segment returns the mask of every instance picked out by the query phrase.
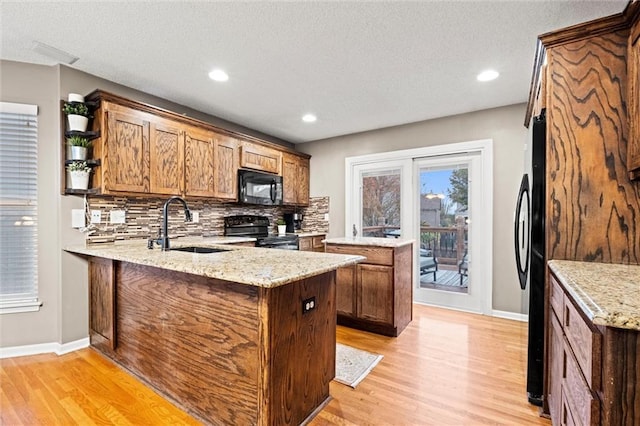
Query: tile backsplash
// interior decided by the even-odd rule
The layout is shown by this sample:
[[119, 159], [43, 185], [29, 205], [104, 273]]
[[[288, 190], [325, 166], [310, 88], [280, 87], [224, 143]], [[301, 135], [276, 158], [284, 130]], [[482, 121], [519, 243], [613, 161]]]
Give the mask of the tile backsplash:
[[[199, 213], [199, 223], [185, 223], [184, 212], [181, 203], [171, 203], [169, 210], [169, 234], [172, 238], [180, 236], [219, 236], [224, 234], [224, 217], [232, 215], [247, 214], [263, 215], [269, 217], [275, 230], [274, 218], [282, 217], [283, 213], [298, 211], [304, 215], [303, 230], [309, 232], [329, 232], [329, 223], [324, 220], [329, 211], [329, 197], [311, 197], [309, 207], [296, 208], [292, 207], [268, 207], [223, 203], [201, 200], [187, 200], [190, 211]], [[144, 239], [157, 236], [162, 223], [162, 208], [167, 198], [149, 198], [100, 196], [102, 197], [90, 197], [88, 201], [88, 209], [101, 211], [101, 223], [93, 225], [87, 236], [87, 243], [113, 242], [119, 240]], [[110, 224], [109, 219], [111, 210], [125, 210], [126, 220], [125, 224]]]

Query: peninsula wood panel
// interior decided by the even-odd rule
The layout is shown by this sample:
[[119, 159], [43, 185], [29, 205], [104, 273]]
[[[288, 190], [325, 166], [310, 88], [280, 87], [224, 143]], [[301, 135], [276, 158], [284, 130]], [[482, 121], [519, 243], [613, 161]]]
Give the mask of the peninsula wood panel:
[[[329, 400], [329, 384], [335, 376], [336, 314], [335, 295], [335, 272], [330, 272], [294, 283], [270, 289], [261, 289], [261, 303], [265, 315], [269, 315], [268, 325], [270, 342], [262, 347], [272, 348], [272, 352], [266, 357], [267, 363], [261, 370], [265, 371], [270, 370], [270, 374], [263, 380], [262, 399], [270, 402], [271, 411], [266, 418], [264, 424], [274, 425], [299, 424], [317, 408]], [[315, 309], [303, 314], [302, 309], [303, 301], [315, 297]]]
[[216, 135], [214, 142], [214, 171], [215, 175], [214, 184], [216, 198], [232, 200], [237, 200], [238, 189], [237, 180], [237, 172], [239, 164], [238, 140], [222, 135]]
[[149, 193], [149, 123], [132, 110], [124, 109], [128, 112], [122, 112], [116, 107], [111, 109], [107, 106], [106, 111], [108, 129], [102, 154], [104, 192], [117, 191], [126, 192]]
[[612, 33], [555, 46], [548, 50], [548, 70], [547, 112], [548, 116], [547, 183], [547, 258], [618, 263], [640, 263], [640, 186], [630, 181], [625, 160], [628, 136], [628, 124], [626, 108], [627, 83], [627, 67], [626, 58], [628, 30], [620, 30]]
[[214, 180], [214, 133], [193, 127], [187, 127], [185, 130], [185, 195], [190, 196], [211, 197], [215, 197]]
[[110, 349], [116, 348], [116, 330], [115, 277], [114, 261], [100, 258], [93, 258], [89, 260], [89, 288], [90, 310], [89, 323], [91, 344], [96, 345], [103, 345]]
[[356, 265], [346, 267], [338, 268], [336, 278], [336, 299], [337, 313], [343, 316], [356, 317]]
[[173, 123], [169, 121], [156, 118], [150, 125], [150, 169], [149, 173], [150, 177], [150, 192], [155, 194], [172, 195], [181, 195], [184, 188], [184, 134], [177, 123]]
[[257, 397], [260, 372], [258, 362], [258, 333], [257, 288], [250, 286], [209, 279], [204, 277], [122, 262], [117, 264], [117, 313], [118, 346], [111, 356], [131, 371], [144, 378], [153, 386], [180, 403], [188, 411], [202, 418], [213, 418], [224, 424], [257, 424]]

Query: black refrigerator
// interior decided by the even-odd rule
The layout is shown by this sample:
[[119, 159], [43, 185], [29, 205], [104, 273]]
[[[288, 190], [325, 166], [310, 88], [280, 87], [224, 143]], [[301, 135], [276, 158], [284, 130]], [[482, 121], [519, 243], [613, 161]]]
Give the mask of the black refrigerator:
[[544, 370], [544, 302], [545, 252], [545, 206], [546, 158], [546, 129], [545, 110], [532, 120], [531, 147], [529, 151], [531, 168], [523, 177], [516, 207], [514, 234], [516, 260], [520, 285], [524, 291], [529, 284], [528, 305], [528, 340], [527, 373], [527, 392], [529, 403], [542, 406]]

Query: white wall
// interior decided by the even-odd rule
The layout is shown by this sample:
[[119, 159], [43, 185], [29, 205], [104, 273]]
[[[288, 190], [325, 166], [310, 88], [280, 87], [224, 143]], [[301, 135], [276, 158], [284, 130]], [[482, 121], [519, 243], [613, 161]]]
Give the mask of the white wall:
[[520, 181], [523, 172], [524, 148], [527, 133], [524, 126], [525, 104], [510, 106], [355, 134], [296, 145], [297, 149], [311, 155], [310, 196], [330, 196], [330, 237], [343, 236], [345, 219], [345, 184], [344, 180], [345, 158], [353, 156], [484, 139], [492, 139], [494, 144], [494, 194], [493, 301], [493, 309], [518, 313], [523, 313], [522, 294], [518, 284], [513, 246], [513, 214]]

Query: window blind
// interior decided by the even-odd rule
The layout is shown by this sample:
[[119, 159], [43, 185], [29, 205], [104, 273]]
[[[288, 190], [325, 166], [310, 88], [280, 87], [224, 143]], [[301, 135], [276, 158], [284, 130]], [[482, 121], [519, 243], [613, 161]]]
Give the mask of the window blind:
[[0, 259], [0, 312], [6, 313], [21, 307], [38, 306], [37, 247], [37, 106], [30, 105], [0, 102]]

